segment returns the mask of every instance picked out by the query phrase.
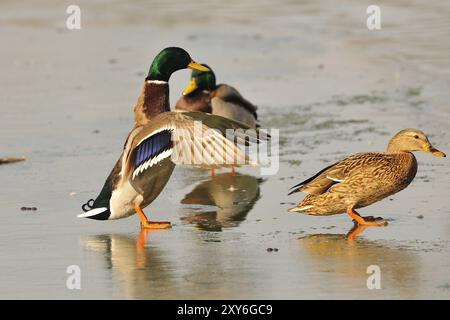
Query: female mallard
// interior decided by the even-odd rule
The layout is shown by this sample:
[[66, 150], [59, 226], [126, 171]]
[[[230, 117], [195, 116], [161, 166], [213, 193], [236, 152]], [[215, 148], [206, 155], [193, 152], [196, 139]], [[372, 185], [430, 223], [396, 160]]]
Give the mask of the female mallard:
[[[167, 48], [157, 55], [151, 66], [145, 84], [142, 104], [137, 108], [136, 118], [136, 125], [129, 134], [125, 143], [123, 152], [106, 181], [99, 195], [95, 200], [91, 199], [82, 207], [85, 212], [77, 216], [100, 220], [109, 220], [127, 217], [137, 212], [143, 228], [170, 228], [170, 222], [149, 222], [142, 209], [151, 203], [160, 193], [168, 181], [176, 164], [186, 164], [203, 167], [225, 167], [234, 165], [217, 158], [225, 152], [228, 159], [243, 159], [248, 163], [248, 156], [235, 145], [244, 143], [247, 137], [240, 130], [236, 131], [237, 138], [235, 143], [225, 138], [225, 129], [247, 128], [245, 125], [219, 116], [208, 115], [200, 112], [191, 112], [183, 113], [169, 112], [169, 92], [168, 81], [172, 73], [183, 68], [196, 68], [204, 71], [206, 68], [193, 62], [188, 53], [180, 48]], [[249, 137], [252, 142], [260, 141], [256, 135]]]
[[214, 72], [205, 64], [202, 65], [210, 70], [209, 71], [193, 70], [189, 84], [183, 91], [183, 95], [178, 101], [175, 108], [181, 111], [199, 111], [221, 116], [247, 124], [250, 128], [256, 128], [257, 124], [257, 107], [242, 97], [242, 95], [234, 88], [225, 84], [216, 85], [216, 80]]
[[417, 169], [417, 163], [412, 151], [422, 151], [441, 157], [445, 157], [444, 153], [433, 147], [424, 133], [416, 129], [405, 129], [396, 134], [390, 141], [386, 153], [361, 153], [353, 155], [322, 170], [312, 177], [296, 185], [289, 194], [302, 191], [308, 194], [303, 201], [294, 208], [288, 210], [292, 212], [302, 212], [312, 215], [331, 215], [345, 212], [360, 225], [371, 226], [387, 225], [381, 218], [367, 217], [361, 217], [354, 209], [365, 207], [400, 191], [408, 186], [416, 175]]

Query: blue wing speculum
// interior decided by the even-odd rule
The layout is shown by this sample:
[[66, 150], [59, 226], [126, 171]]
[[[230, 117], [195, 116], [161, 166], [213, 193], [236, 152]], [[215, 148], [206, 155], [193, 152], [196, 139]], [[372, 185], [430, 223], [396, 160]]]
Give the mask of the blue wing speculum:
[[172, 152], [172, 139], [171, 141], [172, 134], [171, 130], [162, 130], [144, 139], [137, 147], [135, 155], [134, 163], [135, 169], [133, 175], [133, 180], [135, 176], [158, 163], [162, 160], [170, 156]]

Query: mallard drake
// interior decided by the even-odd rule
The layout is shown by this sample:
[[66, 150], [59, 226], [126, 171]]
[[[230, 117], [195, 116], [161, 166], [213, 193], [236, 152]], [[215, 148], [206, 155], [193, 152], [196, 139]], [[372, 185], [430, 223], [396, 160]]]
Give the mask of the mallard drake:
[[444, 153], [433, 147], [424, 133], [417, 129], [404, 129], [395, 135], [388, 144], [387, 153], [362, 153], [356, 154], [325, 168], [312, 177], [294, 186], [289, 194], [302, 191], [308, 194], [303, 201], [293, 208], [289, 209], [290, 212], [301, 212], [312, 215], [332, 215], [346, 212], [358, 225], [371, 226], [380, 226], [388, 224], [380, 218], [368, 217], [362, 217], [354, 209], [365, 207], [400, 191], [408, 186], [415, 177], [417, 170], [417, 160], [411, 151], [422, 151], [440, 157], [445, 157]]
[[208, 71], [208, 68], [201, 65], [192, 60], [187, 52], [183, 49], [175, 47], [169, 47], [161, 51], [154, 59], [151, 65], [134, 108], [134, 125], [135, 127], [147, 124], [153, 117], [163, 112], [170, 111], [169, 96], [169, 86], [168, 82], [172, 73], [187, 68], [199, 71]]
[[[122, 154], [107, 179], [98, 197], [87, 202], [82, 208], [85, 212], [77, 216], [99, 220], [108, 220], [124, 218], [137, 213], [141, 221], [141, 226], [146, 229], [167, 228], [171, 226], [169, 222], [152, 222], [148, 220], [142, 209], [150, 204], [164, 188], [169, 179], [176, 164], [184, 164], [202, 167], [228, 167], [236, 163], [229, 164], [230, 159], [242, 160], [246, 163], [250, 162], [248, 155], [236, 145], [246, 143], [246, 137], [251, 142], [257, 142], [263, 137], [252, 136], [239, 130], [236, 131], [236, 139], [232, 141], [225, 138], [226, 129], [249, 128], [245, 125], [223, 117], [210, 115], [199, 112], [178, 113], [169, 111], [169, 90], [168, 83], [171, 73], [184, 68], [196, 68], [204, 71], [206, 68], [193, 62], [188, 53], [180, 48], [167, 48], [157, 55], [150, 68], [144, 87], [144, 99], [136, 114], [136, 125], [128, 135]], [[217, 157], [221, 155], [227, 156], [226, 161]]]
[[244, 123], [253, 128], [257, 127], [257, 107], [244, 98], [235, 88], [226, 84], [222, 84], [216, 85], [216, 78], [214, 73], [210, 67], [205, 64], [202, 65], [210, 70], [209, 71], [193, 70], [189, 84], [183, 91], [183, 95], [176, 104], [175, 109], [182, 111], [199, 111], [221, 116]]

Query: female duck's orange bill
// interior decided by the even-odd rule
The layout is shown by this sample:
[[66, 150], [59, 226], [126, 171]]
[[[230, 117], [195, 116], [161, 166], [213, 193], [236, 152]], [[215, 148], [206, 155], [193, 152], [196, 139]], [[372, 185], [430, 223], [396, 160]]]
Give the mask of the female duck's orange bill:
[[430, 153], [436, 156], [441, 157], [446, 157], [446, 154], [443, 152], [437, 149], [432, 146], [430, 146], [429, 150], [428, 148], [429, 153]]

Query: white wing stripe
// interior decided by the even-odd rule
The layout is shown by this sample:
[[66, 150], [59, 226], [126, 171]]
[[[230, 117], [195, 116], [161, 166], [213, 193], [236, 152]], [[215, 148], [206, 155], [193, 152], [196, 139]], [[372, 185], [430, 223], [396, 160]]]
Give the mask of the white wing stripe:
[[327, 175], [326, 178], [335, 182], [342, 182], [345, 180], [339, 179], [338, 179], [331, 177]]
[[151, 159], [150, 159], [143, 163], [138, 167], [134, 170], [132, 178], [133, 179], [139, 174], [158, 163], [164, 159], [171, 156], [171, 155], [173, 151], [172, 149], [169, 149], [162, 152], [155, 157]]

